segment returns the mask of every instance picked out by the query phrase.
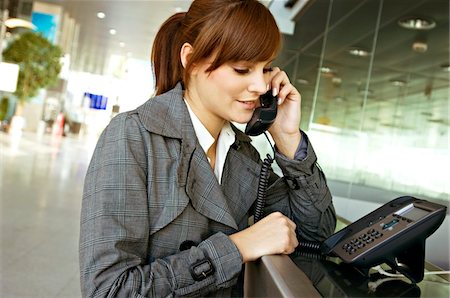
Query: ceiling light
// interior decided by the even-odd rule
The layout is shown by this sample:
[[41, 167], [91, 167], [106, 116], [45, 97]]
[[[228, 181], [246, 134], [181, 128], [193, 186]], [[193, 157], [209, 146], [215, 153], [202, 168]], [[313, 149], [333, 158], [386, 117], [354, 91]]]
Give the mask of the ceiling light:
[[361, 48], [355, 47], [348, 49], [348, 53], [354, 56], [365, 57], [369, 56], [371, 54], [368, 51]]
[[450, 72], [450, 64], [448, 63], [444, 63], [446, 64], [443, 64], [439, 67], [441, 67], [443, 71]]
[[321, 67], [320, 70], [322, 73], [335, 73], [335, 72], [332, 68], [326, 67]]
[[109, 32], [111, 35], [114, 35], [118, 32], [114, 29], [110, 29]]
[[436, 26], [436, 22], [430, 18], [414, 17], [407, 17], [400, 19], [398, 22], [399, 26], [400, 26], [407, 29], [418, 30], [428, 30], [432, 29]]
[[5, 26], [12, 29], [13, 28], [17, 28], [19, 27], [26, 28], [34, 30], [36, 30], [36, 26], [30, 22], [26, 20], [18, 18], [10, 18], [4, 21]]
[[337, 71], [331, 68], [327, 67], [321, 67], [320, 70], [321, 74], [322, 72], [323, 77], [328, 78], [333, 78], [337, 73]]
[[99, 19], [104, 19], [106, 17], [105, 13], [101, 12], [99, 12], [98, 11], [97, 16]]
[[412, 45], [412, 50], [418, 53], [425, 53], [427, 51], [428, 47], [427, 43], [422, 41], [415, 41]]
[[391, 79], [390, 81], [394, 86], [401, 87], [405, 86], [408, 83], [404, 80], [398, 79]]
[[124, 42], [120, 42], [119, 45], [119, 46], [123, 48], [124, 46], [125, 48], [125, 43]]
[[342, 82], [342, 78], [338, 77], [333, 77], [332, 79], [332, 83], [335, 85], [340, 85]]

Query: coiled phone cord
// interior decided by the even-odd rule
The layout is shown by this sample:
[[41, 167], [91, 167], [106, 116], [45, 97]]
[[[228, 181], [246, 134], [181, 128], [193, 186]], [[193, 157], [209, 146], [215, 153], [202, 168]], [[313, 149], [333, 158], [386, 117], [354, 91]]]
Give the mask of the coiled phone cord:
[[309, 251], [313, 251], [317, 253], [320, 251], [320, 247], [322, 243], [320, 242], [309, 241], [305, 240], [300, 240], [299, 243], [298, 248], [304, 249]]
[[254, 221], [256, 223], [262, 218], [264, 205], [265, 205], [265, 200], [267, 188], [268, 187], [270, 170], [275, 157], [275, 150], [266, 132], [263, 132], [273, 150], [274, 154], [273, 158], [267, 153], [266, 157], [263, 162], [260, 175], [257, 192], [257, 197], [255, 206]]
[[257, 193], [257, 197], [255, 206], [254, 221], [255, 223], [259, 221], [262, 217], [263, 213], [263, 209], [265, 204], [266, 190], [267, 190], [271, 164], [273, 163], [273, 159], [268, 153], [265, 159], [264, 159], [259, 180], [258, 188]]

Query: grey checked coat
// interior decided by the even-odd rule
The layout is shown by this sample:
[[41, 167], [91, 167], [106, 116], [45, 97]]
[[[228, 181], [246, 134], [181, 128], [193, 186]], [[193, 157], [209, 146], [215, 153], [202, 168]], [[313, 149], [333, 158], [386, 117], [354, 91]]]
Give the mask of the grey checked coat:
[[[86, 175], [81, 216], [80, 255], [81, 283], [83, 297], [156, 297], [189, 296], [226, 296], [242, 294], [242, 281], [239, 277], [243, 267], [240, 253], [227, 235], [246, 228], [255, 198], [261, 167], [258, 153], [251, 145], [248, 137], [236, 129], [236, 140], [226, 157], [221, 186], [218, 182], [196, 137], [187, 108], [182, 98], [182, 89], [180, 83], [173, 90], [149, 100], [136, 110], [117, 115], [104, 131], [99, 140]], [[334, 231], [335, 215], [325, 177], [316, 165], [316, 156], [309, 143], [307, 155], [303, 161], [289, 160], [277, 152], [276, 159], [285, 176], [281, 178], [272, 173], [268, 191], [265, 212], [281, 211], [297, 223], [298, 235], [306, 239], [322, 240]], [[180, 245], [188, 239], [195, 245], [185, 250], [180, 251]]]

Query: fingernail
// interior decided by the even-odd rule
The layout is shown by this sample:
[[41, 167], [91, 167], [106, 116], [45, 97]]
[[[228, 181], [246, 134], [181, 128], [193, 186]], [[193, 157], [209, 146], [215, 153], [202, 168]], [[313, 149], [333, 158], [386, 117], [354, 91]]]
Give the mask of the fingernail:
[[267, 92], [270, 88], [270, 85], [268, 84], [267, 83], [266, 90]]
[[279, 106], [282, 102], [282, 99], [280, 98], [279, 99], [278, 97], [277, 102]]
[[272, 95], [275, 96], [279, 93], [278, 92], [277, 88], [273, 88], [272, 91]]

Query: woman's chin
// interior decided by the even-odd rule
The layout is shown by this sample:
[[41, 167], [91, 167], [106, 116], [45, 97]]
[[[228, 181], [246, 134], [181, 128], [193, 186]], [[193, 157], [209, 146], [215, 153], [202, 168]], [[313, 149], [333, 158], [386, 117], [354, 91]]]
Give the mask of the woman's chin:
[[250, 121], [251, 117], [248, 117], [244, 119], [236, 119], [231, 121], [238, 124], [242, 124], [242, 125], [246, 124]]
[[245, 124], [247, 123], [251, 120], [253, 113], [253, 111], [248, 113], [238, 115], [238, 116], [233, 118], [232, 121], [233, 122], [241, 124]]

